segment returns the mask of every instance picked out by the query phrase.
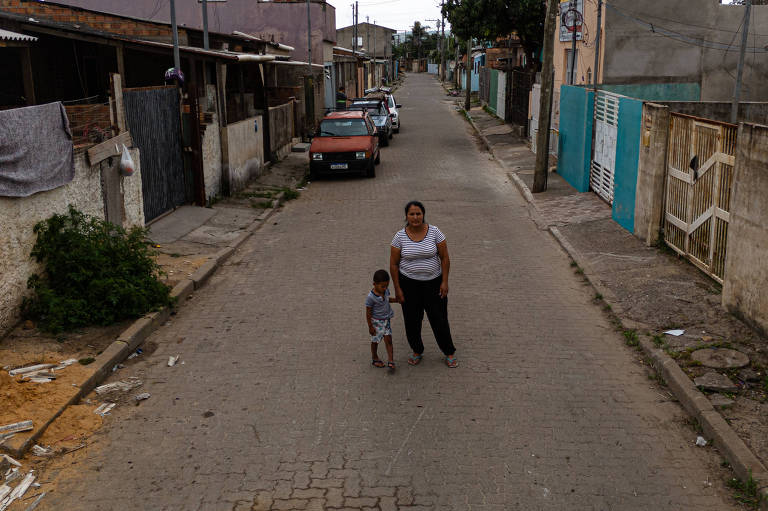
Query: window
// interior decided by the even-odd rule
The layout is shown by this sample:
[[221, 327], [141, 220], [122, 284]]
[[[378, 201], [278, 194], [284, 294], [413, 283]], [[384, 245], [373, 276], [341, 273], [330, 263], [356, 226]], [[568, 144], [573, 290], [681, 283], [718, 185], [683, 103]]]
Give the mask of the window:
[[320, 131], [320, 136], [352, 136], [367, 135], [366, 123], [361, 119], [326, 119], [321, 122]]

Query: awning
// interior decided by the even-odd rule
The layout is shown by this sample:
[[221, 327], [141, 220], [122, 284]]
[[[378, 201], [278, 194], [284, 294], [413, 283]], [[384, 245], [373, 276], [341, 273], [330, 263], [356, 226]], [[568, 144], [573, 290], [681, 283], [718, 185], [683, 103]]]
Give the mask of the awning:
[[0, 29], [0, 40], [9, 41], [21, 41], [34, 42], [39, 39], [36, 37], [9, 31], [8, 30]]

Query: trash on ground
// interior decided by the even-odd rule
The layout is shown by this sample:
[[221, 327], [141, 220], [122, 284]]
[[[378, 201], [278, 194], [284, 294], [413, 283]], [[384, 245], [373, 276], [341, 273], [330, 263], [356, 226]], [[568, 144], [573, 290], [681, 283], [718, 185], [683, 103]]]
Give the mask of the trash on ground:
[[12, 465], [17, 466], [15, 467], [20, 467], [23, 465], [22, 464], [10, 456], [5, 454], [0, 454], [0, 457], [4, 458], [6, 460]]
[[12, 488], [4, 484], [3, 484], [1, 485], [0, 486], [0, 502], [2, 502], [5, 497], [12, 492]]
[[138, 387], [142, 385], [142, 381], [135, 377], [130, 377], [130, 378], [116, 382], [101, 385], [95, 388], [95, 392], [100, 395], [108, 393], [114, 391], [128, 391]]
[[22, 374], [22, 380], [29, 379], [40, 378], [44, 378], [55, 379], [56, 376], [52, 369], [50, 370], [44, 370], [28, 373]]
[[27, 373], [39, 371], [44, 369], [48, 369], [56, 366], [56, 364], [39, 364], [31, 366], [14, 369], [9, 371], [9, 376], [14, 376]]
[[5, 482], [6, 484], [12, 482], [17, 479], [21, 478], [21, 473], [18, 468], [14, 468], [5, 474]]
[[51, 369], [55, 371], [63, 369], [73, 364], [78, 362], [78, 360], [76, 359], [69, 359], [62, 361], [56, 366]]
[[707, 441], [702, 436], [698, 436], [695, 443], [698, 446], [703, 447], [707, 445]]
[[140, 394], [139, 394], [134, 397], [137, 402], [145, 400], [150, 398], [151, 396], [151, 394], [147, 392], [145, 392]]
[[0, 511], [4, 511], [10, 506], [13, 501], [22, 499], [23, 496], [34, 481], [35, 477], [34, 473], [30, 471], [21, 483], [4, 499], [0, 503]]
[[104, 416], [108, 415], [111, 410], [116, 406], [116, 403], [111, 403], [105, 402], [94, 410], [94, 414], [95, 413], [103, 417]]
[[167, 362], [168, 367], [172, 367], [175, 366], [178, 361], [180, 357], [180, 355], [176, 355], [178, 356], [169, 356], [168, 364]]
[[685, 332], [685, 330], [679, 330], [675, 329], [677, 330], [669, 330], [664, 332], [664, 334], [675, 336], [680, 336], [684, 334]]
[[128, 356], [127, 359], [129, 360], [138, 356], [142, 354], [143, 352], [144, 351], [140, 348], [138, 348], [135, 352]]
[[25, 511], [32, 511], [37, 508], [37, 507], [42, 499], [46, 496], [46, 492], [42, 492], [32, 503], [32, 504], [25, 509]]
[[41, 457], [46, 456], [50, 456], [54, 453], [50, 447], [45, 447], [35, 444], [32, 448], [32, 452], [35, 456], [39, 456]]
[[19, 432], [28, 431], [33, 429], [33, 420], [27, 420], [3, 426], [0, 426], [0, 434], [16, 433]]

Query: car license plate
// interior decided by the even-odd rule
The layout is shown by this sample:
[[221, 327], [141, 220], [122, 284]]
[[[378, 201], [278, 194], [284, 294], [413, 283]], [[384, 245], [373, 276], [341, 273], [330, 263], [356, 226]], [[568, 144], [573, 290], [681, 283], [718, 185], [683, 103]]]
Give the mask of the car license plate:
[[334, 164], [331, 164], [330, 167], [333, 170], [339, 170], [348, 169], [348, 164], [346, 163], [338, 163]]

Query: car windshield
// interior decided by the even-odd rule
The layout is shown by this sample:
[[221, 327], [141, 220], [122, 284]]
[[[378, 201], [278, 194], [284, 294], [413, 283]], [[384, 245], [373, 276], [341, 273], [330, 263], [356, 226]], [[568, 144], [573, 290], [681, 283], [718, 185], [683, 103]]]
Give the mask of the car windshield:
[[393, 96], [389, 95], [391, 96], [388, 96], [388, 103], [390, 108], [396, 107], [395, 106], [395, 102]]
[[352, 136], [369, 135], [364, 119], [326, 119], [321, 122], [320, 129], [320, 136]]

